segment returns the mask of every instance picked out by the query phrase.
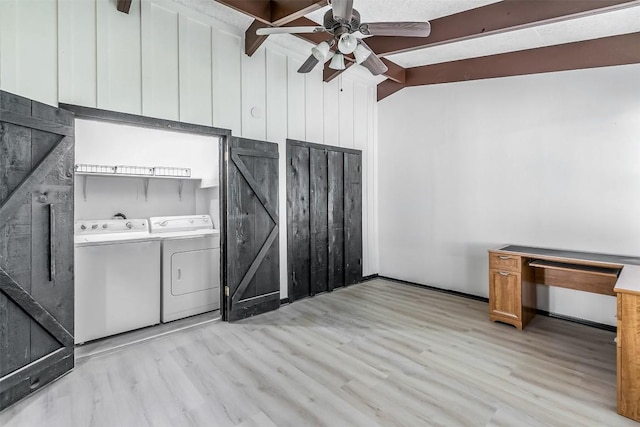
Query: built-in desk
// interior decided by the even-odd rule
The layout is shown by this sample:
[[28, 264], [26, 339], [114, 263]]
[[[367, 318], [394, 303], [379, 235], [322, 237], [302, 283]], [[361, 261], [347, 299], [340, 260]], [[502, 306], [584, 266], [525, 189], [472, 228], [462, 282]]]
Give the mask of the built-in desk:
[[617, 297], [617, 382], [618, 400], [617, 409], [619, 414], [640, 421], [640, 258], [509, 245], [489, 252], [489, 296], [490, 320], [511, 324], [522, 330], [536, 314], [536, 284], [556, 286]]

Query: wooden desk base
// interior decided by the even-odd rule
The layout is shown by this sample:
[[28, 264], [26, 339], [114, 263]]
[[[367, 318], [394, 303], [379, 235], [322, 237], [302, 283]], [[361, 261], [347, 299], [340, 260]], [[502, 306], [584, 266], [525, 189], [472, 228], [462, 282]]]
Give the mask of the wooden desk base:
[[536, 292], [536, 283], [545, 284], [607, 295], [617, 295], [618, 306], [617, 317], [617, 413], [640, 422], [640, 293], [614, 290], [618, 276], [625, 266], [624, 262], [615, 262], [619, 260], [631, 260], [636, 265], [640, 264], [639, 259], [606, 255], [589, 254], [536, 248], [527, 248], [523, 251], [514, 251], [512, 246], [489, 251], [489, 320], [507, 323], [521, 330], [535, 317], [537, 305]]

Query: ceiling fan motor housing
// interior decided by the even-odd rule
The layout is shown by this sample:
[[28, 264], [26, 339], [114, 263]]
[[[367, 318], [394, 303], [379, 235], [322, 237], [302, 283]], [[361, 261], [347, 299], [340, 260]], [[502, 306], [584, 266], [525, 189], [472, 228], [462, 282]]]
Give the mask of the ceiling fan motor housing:
[[324, 16], [324, 20], [323, 24], [326, 29], [333, 34], [338, 37], [344, 33], [348, 33], [350, 34], [355, 32], [359, 29], [360, 25], [360, 14], [357, 10], [353, 9], [352, 16], [350, 21], [345, 23], [340, 20], [336, 20], [333, 16], [332, 10], [327, 11]]

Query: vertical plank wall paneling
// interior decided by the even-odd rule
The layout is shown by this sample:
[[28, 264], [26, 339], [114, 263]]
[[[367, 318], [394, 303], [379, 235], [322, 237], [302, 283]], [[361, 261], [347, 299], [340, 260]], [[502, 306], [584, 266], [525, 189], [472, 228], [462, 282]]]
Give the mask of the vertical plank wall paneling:
[[142, 85], [143, 115], [173, 120], [180, 120], [180, 107], [178, 26], [179, 17], [178, 13], [149, 2], [141, 2], [142, 12], [141, 30], [142, 38]]
[[306, 134], [306, 118], [305, 109], [306, 103], [305, 74], [296, 73], [303, 62], [301, 59], [289, 57], [288, 60], [288, 137], [294, 139], [301, 140], [305, 140]]
[[181, 121], [212, 126], [212, 54], [211, 37], [212, 31], [211, 26], [189, 18], [180, 14], [179, 25], [179, 37], [180, 119]]
[[40, 2], [12, 0], [8, 2], [4, 0], [0, 2], [0, 28], [2, 33], [0, 37], [0, 83], [3, 89], [15, 93], [19, 93], [26, 97], [39, 99], [46, 103], [56, 105], [58, 97], [58, 56], [57, 33], [58, 29], [56, 0], [49, 0]]
[[347, 148], [354, 148], [354, 124], [355, 114], [354, 107], [357, 107], [354, 103], [354, 84], [352, 80], [338, 77], [340, 88], [338, 93], [340, 106], [340, 113], [338, 119], [334, 124], [339, 126], [339, 146]]
[[0, 88], [6, 88], [7, 91], [12, 90], [16, 92], [18, 91], [16, 79], [16, 58], [17, 54], [16, 49], [16, 25], [15, 2], [3, 1], [0, 4]]
[[241, 36], [217, 29], [212, 35], [213, 41], [212, 79], [213, 83], [213, 116], [214, 126], [232, 130], [233, 135], [242, 135], [242, 94], [241, 83], [243, 48], [243, 42]]
[[266, 56], [265, 49], [260, 49], [251, 57], [244, 55], [242, 57], [242, 136], [247, 138], [261, 140], [266, 139], [266, 89], [265, 85], [266, 79]]
[[[232, 129], [233, 135], [276, 142], [280, 147], [280, 212], [286, 212], [285, 159], [285, 138], [362, 149], [364, 167], [363, 230], [366, 255], [363, 261], [365, 274], [377, 273], [377, 232], [375, 170], [377, 113], [374, 81], [354, 68], [329, 83], [322, 82], [322, 67], [306, 75], [296, 73], [307, 55], [277, 44], [277, 38], [267, 41], [252, 58], [244, 54], [243, 30], [172, 1], [148, 0], [133, 3], [129, 15], [117, 12], [113, 0], [44, 0], [40, 1], [0, 0], [0, 88], [53, 105], [59, 102]], [[280, 229], [281, 265], [286, 265], [287, 228], [283, 222]], [[287, 297], [286, 272], [281, 270], [282, 297]]]
[[91, 107], [95, 107], [97, 102], [96, 62], [96, 1], [85, 1], [79, 2], [72, 0], [58, 0], [58, 40], [59, 60], [58, 64], [59, 76], [58, 100], [62, 103], [74, 103]]
[[336, 78], [329, 82], [323, 84], [324, 114], [323, 126], [324, 128], [324, 144], [339, 146], [340, 144], [340, 132], [339, 121], [341, 104], [340, 101], [340, 78]]
[[305, 94], [306, 128], [306, 141], [321, 143], [324, 141], [324, 121], [320, 119], [324, 116], [323, 72], [323, 68], [319, 66], [310, 73], [305, 75], [305, 86], [306, 90]]
[[369, 87], [367, 95], [368, 98], [367, 105], [368, 140], [367, 149], [363, 151], [363, 156], [367, 158], [369, 166], [367, 173], [364, 177], [364, 182], [367, 186], [368, 198], [368, 203], [364, 205], [367, 217], [363, 219], [363, 226], [366, 226], [368, 230], [367, 245], [369, 258], [364, 260], [363, 273], [366, 276], [379, 273], [379, 238], [377, 225], [378, 223], [378, 196], [377, 198], [378, 178], [377, 109], [377, 87]]
[[128, 15], [118, 11], [113, 6], [113, 2], [106, 0], [97, 0], [97, 44], [98, 48], [97, 65], [97, 108], [135, 114], [142, 114], [141, 39], [140, 2], [133, 2]]

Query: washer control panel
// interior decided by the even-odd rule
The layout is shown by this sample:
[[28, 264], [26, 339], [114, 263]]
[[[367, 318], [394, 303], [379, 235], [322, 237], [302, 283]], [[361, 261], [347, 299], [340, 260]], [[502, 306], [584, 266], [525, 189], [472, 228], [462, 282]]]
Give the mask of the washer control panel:
[[74, 222], [74, 231], [75, 235], [104, 234], [135, 232], [149, 232], [148, 220], [144, 219], [120, 219], [118, 220], [82, 220]]

